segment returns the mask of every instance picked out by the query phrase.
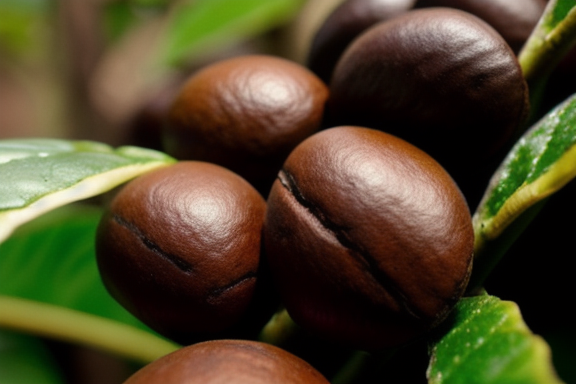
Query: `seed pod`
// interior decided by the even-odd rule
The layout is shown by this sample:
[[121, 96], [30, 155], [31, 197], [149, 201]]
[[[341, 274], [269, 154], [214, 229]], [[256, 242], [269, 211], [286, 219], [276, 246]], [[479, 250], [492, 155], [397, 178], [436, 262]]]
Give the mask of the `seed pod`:
[[453, 180], [438, 163], [425, 153], [405, 141], [380, 131], [357, 127], [336, 127], [316, 134], [302, 143], [290, 154], [270, 193], [264, 230], [265, 250], [273, 276], [278, 285], [283, 302], [294, 321], [314, 334], [358, 348], [375, 349], [399, 345], [421, 335], [444, 319], [464, 291], [471, 271], [473, 240], [473, 233], [470, 215], [466, 202]]
[[328, 95], [327, 86], [311, 72], [302, 66], [284, 59], [262, 55], [248, 55], [221, 61], [208, 66], [193, 75], [183, 86], [170, 109], [165, 127], [166, 152], [179, 159], [197, 160], [215, 163], [230, 169], [246, 179], [266, 194], [288, 153], [301, 141], [319, 129], [323, 117], [324, 105]]
[[127, 184], [116, 196], [102, 219], [97, 232], [96, 251], [98, 265], [103, 282], [113, 297], [129, 311], [153, 329], [167, 337], [182, 343], [187, 343], [231, 329], [249, 313], [260, 279], [260, 241], [266, 203], [253, 187], [237, 175], [217, 165], [199, 162], [181, 162], [146, 174]]
[[231, 340], [221, 340], [204, 342], [185, 347], [161, 358], [145, 366], [130, 377], [124, 384], [162, 383], [167, 384], [209, 384], [213, 383], [242, 384], [267, 384], [271, 383], [286, 384], [330, 384], [327, 380], [315, 369], [302, 359], [284, 350], [269, 344], [253, 341]]

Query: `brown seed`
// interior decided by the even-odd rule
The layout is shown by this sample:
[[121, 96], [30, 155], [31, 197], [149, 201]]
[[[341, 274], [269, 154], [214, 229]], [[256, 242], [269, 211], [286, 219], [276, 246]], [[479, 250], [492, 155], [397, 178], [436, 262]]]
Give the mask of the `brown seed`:
[[473, 241], [473, 231], [468, 207], [458, 188], [450, 177], [435, 160], [409, 143], [380, 131], [357, 127], [337, 127], [316, 134], [302, 143], [291, 153], [270, 193], [264, 231], [265, 251], [284, 304], [294, 320], [304, 328], [322, 337], [364, 349], [377, 349], [401, 344], [421, 335], [444, 319], [464, 291], [471, 270]]
[[182, 348], [151, 363], [132, 375], [124, 384], [160, 383], [165, 384], [214, 384], [218, 383], [227, 384], [330, 384], [316, 369], [298, 357], [277, 347], [268, 344], [252, 341], [228, 340], [219, 341], [209, 341]]
[[416, 8], [433, 7], [448, 7], [462, 10], [470, 13], [480, 18], [492, 26], [504, 39], [510, 46], [515, 53], [518, 53], [532, 32], [541, 17], [544, 10], [545, 4], [542, 0], [516, 0], [512, 1], [508, 0], [416, 0]]
[[382, 130], [402, 138], [426, 151], [442, 164], [457, 181], [468, 197], [487, 186], [489, 176], [484, 175], [487, 163], [491, 175], [494, 160], [508, 144], [514, 132], [524, 120], [528, 111], [528, 89], [515, 54], [498, 33], [484, 21], [466, 12], [447, 8], [429, 8], [410, 11], [370, 28], [350, 45], [335, 68], [330, 87], [330, 98], [327, 105], [327, 123], [332, 126], [345, 125], [358, 125]]
[[366, 30], [376, 24], [397, 16], [411, 9], [416, 0], [346, 0], [341, 3], [326, 19], [314, 36], [307, 60], [307, 66], [324, 81], [329, 83], [334, 68], [341, 55], [352, 41]]
[[461, 10], [477, 16], [492, 26], [504, 39], [508, 43], [515, 53], [519, 52], [539, 20], [543, 12], [545, 4], [542, 0], [519, 0], [515, 1], [505, 0], [345, 0], [327, 17], [314, 36], [307, 59], [307, 66], [323, 80], [329, 83], [333, 69], [340, 57], [351, 42], [370, 27], [400, 15], [412, 9], [434, 7], [447, 7]]
[[289, 152], [301, 141], [319, 129], [323, 117], [324, 107], [328, 94], [327, 86], [306, 68], [288, 60], [264, 55], [248, 55], [217, 62], [195, 73], [183, 86], [168, 114], [165, 130], [166, 151], [178, 159], [188, 159], [212, 162], [233, 170], [266, 193]]
[[217, 165], [191, 161], [182, 162], [150, 172], [128, 183], [113, 200], [98, 229], [96, 248], [98, 266], [104, 283], [111, 295], [133, 314], [159, 333], [183, 343], [227, 330], [237, 324], [246, 313], [253, 300], [259, 276], [261, 232], [265, 211], [265, 202], [255, 189], [239, 176]]

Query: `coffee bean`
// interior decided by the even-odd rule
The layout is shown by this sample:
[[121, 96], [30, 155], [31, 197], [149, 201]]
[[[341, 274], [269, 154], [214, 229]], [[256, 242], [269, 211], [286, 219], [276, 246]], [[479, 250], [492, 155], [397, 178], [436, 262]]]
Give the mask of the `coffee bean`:
[[284, 304], [295, 322], [316, 335], [361, 349], [376, 349], [399, 345], [420, 336], [443, 320], [463, 293], [471, 270], [473, 242], [473, 232], [470, 214], [463, 196], [453, 180], [435, 160], [412, 145], [394, 136], [375, 130], [357, 127], [336, 127], [316, 134], [303, 142], [291, 153], [271, 190], [264, 229], [265, 251]]

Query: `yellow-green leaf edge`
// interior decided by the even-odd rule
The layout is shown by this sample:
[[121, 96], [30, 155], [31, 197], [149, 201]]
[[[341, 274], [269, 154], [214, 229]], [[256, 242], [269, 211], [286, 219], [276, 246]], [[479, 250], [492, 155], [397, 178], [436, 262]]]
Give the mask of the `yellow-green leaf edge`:
[[[69, 153], [73, 154], [76, 149], [80, 154], [92, 151], [96, 153], [105, 153], [123, 158], [125, 160], [129, 160], [128, 164], [86, 177], [73, 185], [46, 194], [26, 205], [0, 211], [0, 243], [9, 237], [15, 229], [41, 215], [54, 209], [73, 202], [78, 201], [102, 194], [140, 175], [159, 167], [166, 166], [177, 161], [169, 156], [160, 152], [137, 147], [125, 146], [115, 149], [102, 143], [83, 141], [71, 141], [55, 139], [18, 139], [18, 143], [25, 143], [29, 142], [35, 144], [44, 142], [48, 144], [57, 146], [61, 144], [70, 148]], [[0, 149], [0, 166], [11, 161], [15, 161], [35, 155], [28, 153], [22, 156], [6, 156]], [[5, 140], [0, 143], [6, 143], [10, 140]], [[30, 182], [38, 182], [36, 179]]]
[[[525, 323], [515, 302], [501, 300], [495, 296], [484, 295], [464, 298], [460, 301], [452, 316], [453, 325], [431, 348], [431, 359], [427, 374], [429, 384], [501, 384], [559, 384], [563, 383], [557, 375], [553, 367], [550, 347], [541, 337], [532, 333]], [[510, 343], [518, 346], [519, 350], [505, 350], [506, 354], [498, 353], [499, 343], [507, 344], [508, 340], [514, 340]], [[488, 353], [491, 359], [484, 359]]]

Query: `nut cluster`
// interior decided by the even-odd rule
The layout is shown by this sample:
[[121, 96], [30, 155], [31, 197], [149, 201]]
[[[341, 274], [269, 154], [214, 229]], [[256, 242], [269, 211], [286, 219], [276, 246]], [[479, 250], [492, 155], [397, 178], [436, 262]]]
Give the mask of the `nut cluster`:
[[[524, 15], [496, 0], [480, 5], [478, 1], [401, 1], [347, 0], [327, 18], [311, 46], [308, 67], [270, 55], [248, 55], [215, 62], [190, 75], [173, 98], [163, 102], [161, 147], [180, 162], [143, 175], [120, 189], [102, 220], [97, 235], [97, 258], [103, 281], [111, 294], [134, 315], [161, 334], [187, 345], [211, 339], [251, 338], [278, 307], [285, 308], [294, 321], [306, 331], [328, 341], [363, 350], [375, 350], [402, 345], [416, 339], [443, 322], [464, 293], [472, 269], [473, 237], [467, 179], [504, 148], [528, 112], [528, 90], [515, 54], [544, 7], [526, 0]], [[205, 381], [204, 359], [211, 372], [221, 370], [220, 363], [231, 358], [231, 371], [244, 373], [247, 354], [257, 351], [269, 360], [255, 363], [259, 368], [277, 364], [302, 367], [293, 357], [250, 341], [242, 345], [229, 341], [196, 344], [153, 364], [128, 382], [141, 383], [170, 371], [170, 377], [196, 376]], [[283, 382], [324, 382], [305, 366]], [[517, 15], [503, 22], [502, 10]]]

